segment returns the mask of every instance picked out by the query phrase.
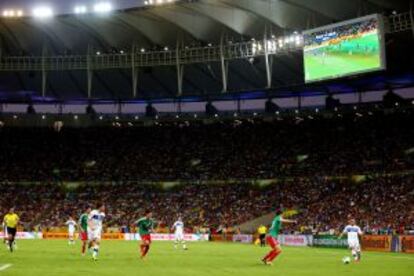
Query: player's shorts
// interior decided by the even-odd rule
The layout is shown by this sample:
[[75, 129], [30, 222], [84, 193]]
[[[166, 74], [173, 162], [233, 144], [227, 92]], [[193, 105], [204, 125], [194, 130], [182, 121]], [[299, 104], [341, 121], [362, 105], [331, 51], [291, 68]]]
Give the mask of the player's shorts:
[[101, 240], [101, 230], [99, 229], [95, 230], [88, 230], [88, 238], [90, 241], [95, 240]]
[[149, 234], [145, 235], [141, 235], [141, 240], [144, 241], [148, 241], [146, 242], [150, 243], [152, 242], [151, 237], [151, 235]]
[[6, 227], [7, 235], [10, 235], [14, 238], [16, 236], [17, 230], [16, 228]]
[[69, 237], [73, 237], [75, 232], [74, 230], [72, 231], [69, 230], [68, 233]]
[[267, 236], [266, 238], [266, 242], [268, 243], [270, 247], [274, 248], [278, 246], [279, 246], [279, 241], [275, 238], [271, 236]]
[[80, 232], [79, 236], [82, 242], [83, 241], [87, 241], [88, 239], [88, 233], [86, 232]]
[[360, 248], [360, 244], [358, 240], [354, 240], [356, 241], [348, 241], [348, 247], [353, 250], [359, 251], [361, 250]]
[[184, 233], [175, 233], [174, 236], [175, 240], [180, 241], [184, 240]]

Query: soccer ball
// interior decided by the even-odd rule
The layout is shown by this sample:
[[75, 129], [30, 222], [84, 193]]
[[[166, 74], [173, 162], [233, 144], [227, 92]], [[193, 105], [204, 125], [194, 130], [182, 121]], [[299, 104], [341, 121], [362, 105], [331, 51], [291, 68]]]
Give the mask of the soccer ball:
[[349, 257], [344, 257], [342, 260], [344, 264], [349, 264], [351, 262], [351, 258]]

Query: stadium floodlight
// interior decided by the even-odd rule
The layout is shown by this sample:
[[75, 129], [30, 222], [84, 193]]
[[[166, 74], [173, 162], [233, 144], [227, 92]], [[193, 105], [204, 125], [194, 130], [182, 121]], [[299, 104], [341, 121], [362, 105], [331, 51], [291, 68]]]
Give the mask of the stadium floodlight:
[[156, 0], [156, 4], [160, 4], [159, 5], [164, 3], [164, 1], [162, 0]]
[[144, 1], [144, 5], [148, 5], [150, 3], [148, 1]]
[[97, 13], [107, 13], [113, 10], [112, 5], [112, 4], [108, 2], [102, 2], [95, 4], [93, 7], [93, 11]]
[[88, 9], [86, 6], [75, 6], [74, 9], [74, 13], [77, 14], [83, 14], [87, 13]]
[[2, 12], [2, 16], [5, 17], [22, 17], [23, 15], [23, 11], [21, 10], [5, 10]]
[[141, 48], [140, 52], [141, 50], [141, 53], [145, 53], [146, 49], [145, 51], [145, 48]]
[[35, 18], [46, 19], [44, 18], [49, 18], [53, 17], [54, 14], [52, 8], [48, 7], [38, 7], [33, 9], [33, 15]]

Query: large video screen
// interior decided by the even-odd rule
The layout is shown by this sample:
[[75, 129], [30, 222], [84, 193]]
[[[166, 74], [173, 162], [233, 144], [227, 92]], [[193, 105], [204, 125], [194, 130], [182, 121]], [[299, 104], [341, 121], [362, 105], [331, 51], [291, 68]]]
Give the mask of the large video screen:
[[311, 30], [304, 32], [304, 60], [305, 82], [311, 82], [341, 77], [385, 69], [385, 51], [384, 42], [383, 21], [379, 15], [372, 15]]

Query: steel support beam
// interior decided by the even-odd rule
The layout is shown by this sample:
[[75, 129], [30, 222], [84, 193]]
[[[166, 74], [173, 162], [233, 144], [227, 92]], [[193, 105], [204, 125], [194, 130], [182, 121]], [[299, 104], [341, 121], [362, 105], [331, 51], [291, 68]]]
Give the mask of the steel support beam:
[[89, 99], [92, 97], [92, 93], [93, 77], [93, 70], [92, 59], [92, 55], [93, 55], [91, 46], [88, 46], [87, 65], [87, 95]]
[[267, 81], [266, 88], [269, 88], [268, 89], [272, 87], [272, 75], [273, 59], [271, 55], [269, 53], [269, 47], [268, 38], [267, 25], [266, 25], [265, 29], [263, 42], [265, 55], [264, 53], [266, 72], [266, 79]]
[[181, 96], [183, 93], [183, 83], [184, 69], [184, 65], [181, 64], [180, 57], [180, 50], [181, 46], [179, 40], [177, 40], [176, 51], [176, 62], [177, 80], [177, 96]]
[[131, 58], [132, 78], [132, 94], [133, 98], [135, 98], [137, 97], [138, 87], [138, 68], [136, 65], [136, 57], [137, 49], [135, 43], [132, 48]]
[[220, 60], [222, 76], [222, 92], [225, 93], [228, 91], [228, 63], [225, 58], [225, 49], [224, 40], [224, 36], [222, 33], [220, 41]]
[[47, 50], [46, 46], [44, 46], [42, 52], [42, 84], [41, 93], [43, 98], [46, 97], [47, 89], [47, 75], [46, 64]]

